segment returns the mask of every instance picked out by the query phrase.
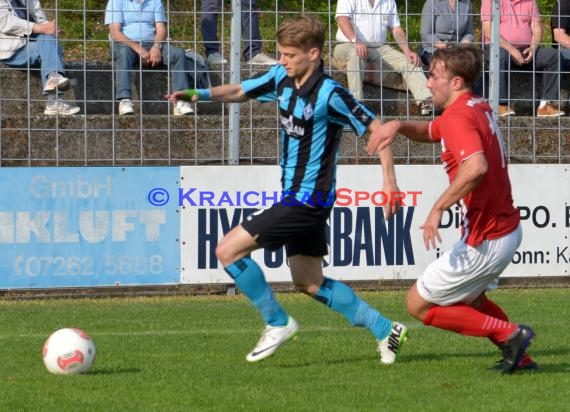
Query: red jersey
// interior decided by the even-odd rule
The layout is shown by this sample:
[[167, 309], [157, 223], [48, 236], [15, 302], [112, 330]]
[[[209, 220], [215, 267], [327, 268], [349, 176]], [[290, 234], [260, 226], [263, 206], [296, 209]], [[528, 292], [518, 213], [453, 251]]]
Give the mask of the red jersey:
[[476, 246], [484, 241], [499, 238], [511, 232], [518, 226], [520, 219], [519, 211], [513, 206], [513, 202], [502, 135], [491, 108], [486, 100], [469, 92], [460, 95], [451, 105], [446, 108], [441, 116], [430, 123], [430, 138], [435, 142], [440, 141], [442, 148], [441, 160], [452, 183], [460, 166], [463, 161], [478, 153], [483, 153], [488, 164], [487, 172], [476, 188], [470, 193], [460, 200], [462, 211], [462, 238], [467, 245]]

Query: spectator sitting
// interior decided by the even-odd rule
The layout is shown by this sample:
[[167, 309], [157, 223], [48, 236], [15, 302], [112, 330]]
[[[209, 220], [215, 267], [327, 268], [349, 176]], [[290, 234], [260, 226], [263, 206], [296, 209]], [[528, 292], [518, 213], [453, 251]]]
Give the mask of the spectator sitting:
[[59, 92], [69, 89], [70, 81], [65, 76], [63, 61], [62, 48], [57, 38], [58, 30], [55, 21], [49, 21], [38, 0], [0, 0], [0, 63], [10, 66], [24, 68], [39, 66], [43, 88], [42, 94], [49, 96], [44, 112], [47, 115], [71, 115], [79, 112], [81, 108], [69, 104], [58, 99]]
[[[356, 98], [363, 99], [363, 73], [367, 62], [378, 64], [383, 69], [400, 73], [419, 107], [420, 115], [430, 115], [433, 111], [430, 92], [426, 86], [427, 80], [423, 71], [420, 67], [421, 63], [420, 57], [409, 48], [405, 32], [401, 26], [395, 0], [376, 0], [373, 6], [368, 1], [339, 0], [337, 4], [336, 17], [338, 28], [336, 39], [338, 43], [334, 50], [334, 58], [341, 62], [346, 62], [346, 70], [349, 89]], [[396, 50], [389, 45], [385, 44], [388, 28], [392, 29], [392, 34], [402, 52]]]
[[[551, 48], [539, 47], [542, 39], [541, 16], [535, 0], [502, 0], [500, 4], [500, 21], [499, 25], [500, 37], [499, 105], [499, 117], [512, 115], [516, 113], [509, 104], [507, 95], [510, 74], [510, 70], [522, 70], [542, 72], [541, 100], [537, 113], [537, 117], [553, 117], [562, 116], [566, 114], [550, 102], [558, 100], [558, 62], [556, 51]], [[481, 10], [482, 29], [486, 58], [489, 59], [489, 49], [491, 26], [491, 0], [483, 0]]]
[[[258, 10], [255, 0], [246, 0], [241, 3], [242, 7], [241, 20], [242, 35], [245, 45], [243, 52], [243, 56], [246, 62], [256, 65], [271, 66], [277, 64], [278, 62], [265, 54], [261, 52], [262, 47], [259, 27]], [[220, 52], [220, 46], [217, 33], [218, 25], [218, 18], [222, 4], [222, 0], [202, 0], [201, 28], [208, 64], [225, 64], [229, 62], [224, 58]]]
[[562, 70], [566, 71], [570, 71], [570, 2], [566, 1], [559, 1], [554, 4], [552, 12], [551, 22], [551, 26], [553, 42], [553, 46], [560, 54], [560, 61]]
[[[136, 63], [140, 63], [141, 67], [157, 67], [164, 63], [169, 67], [171, 75], [171, 82], [173, 91], [185, 90], [192, 86], [189, 75], [189, 66], [184, 50], [166, 42], [167, 35], [166, 14], [161, 0], [146, 0], [142, 1], [122, 0], [108, 0], [105, 15], [105, 24], [109, 29], [111, 42], [111, 51], [114, 62], [115, 78], [115, 96], [119, 102], [119, 115], [126, 115], [135, 113], [132, 98], [131, 80], [132, 70]], [[173, 112], [174, 116], [189, 115], [194, 113], [191, 104], [180, 100], [175, 106]]]
[[420, 29], [422, 42], [418, 52], [423, 64], [429, 66], [434, 51], [439, 48], [443, 48], [460, 43], [465, 43], [469, 44], [473, 43], [474, 39], [472, 12], [471, 0], [426, 0], [422, 9], [421, 24]]

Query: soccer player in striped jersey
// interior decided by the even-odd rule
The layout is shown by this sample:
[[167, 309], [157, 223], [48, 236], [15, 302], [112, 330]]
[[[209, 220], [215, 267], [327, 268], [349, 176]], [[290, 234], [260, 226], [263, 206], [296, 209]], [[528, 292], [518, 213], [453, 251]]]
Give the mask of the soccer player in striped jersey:
[[[338, 153], [343, 128], [348, 125], [360, 136], [369, 133], [369, 145], [378, 145], [378, 131], [381, 125], [375, 114], [355, 98], [344, 88], [325, 74], [321, 55], [325, 37], [324, 27], [318, 20], [307, 16], [300, 16], [283, 23], [278, 29], [277, 41], [280, 58], [278, 64], [265, 73], [237, 84], [229, 84], [207, 89], [178, 92], [165, 96], [173, 102], [181, 99], [226, 102], [243, 102], [251, 98], [266, 102], [278, 102], [281, 125], [281, 176], [283, 199], [268, 209], [255, 212], [226, 234], [217, 247], [216, 254], [228, 274], [261, 314], [266, 326], [256, 346], [246, 357], [247, 361], [254, 362], [270, 356], [284, 343], [297, 333], [298, 324], [277, 301], [258, 264], [249, 257], [250, 252], [260, 248], [277, 249], [285, 245], [293, 282], [298, 289], [343, 315], [352, 325], [367, 328], [376, 340], [381, 362], [385, 364], [393, 363], [407, 337], [407, 326], [386, 318], [356, 295], [346, 284], [323, 275], [322, 264], [323, 258], [328, 252], [325, 229], [335, 195], [335, 177]], [[383, 191], [388, 192], [398, 191], [390, 147], [379, 152], [383, 175]], [[387, 219], [395, 213], [400, 205], [393, 203], [383, 208]]]

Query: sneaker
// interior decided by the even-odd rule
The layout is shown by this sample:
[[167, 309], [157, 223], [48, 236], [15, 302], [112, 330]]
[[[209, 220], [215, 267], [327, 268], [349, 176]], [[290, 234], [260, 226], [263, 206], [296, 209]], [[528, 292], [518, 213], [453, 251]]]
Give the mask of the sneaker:
[[298, 323], [291, 317], [289, 317], [287, 325], [278, 327], [266, 326], [258, 342], [253, 350], [245, 357], [248, 362], [256, 362], [270, 356], [283, 344], [288, 340], [295, 336], [298, 330]]
[[55, 100], [56, 101], [51, 101], [47, 103], [43, 114], [50, 115], [72, 115], [77, 113], [80, 111], [80, 107], [71, 105], [63, 101]]
[[539, 366], [526, 352], [518, 363], [516, 368], [517, 372], [518, 370], [523, 371], [537, 371], [539, 370]]
[[499, 346], [503, 355], [503, 359], [497, 364], [495, 368], [505, 374], [511, 374], [516, 370], [519, 363], [523, 358], [527, 348], [530, 344], [535, 335], [534, 331], [529, 326], [523, 325], [519, 325], [513, 336]]
[[539, 107], [537, 111], [537, 117], [557, 117], [564, 116], [565, 112], [562, 111], [557, 108], [552, 104], [548, 103], [542, 107]]
[[128, 98], [123, 98], [119, 103], [119, 115], [127, 115], [134, 114], [134, 106], [132, 100]]
[[392, 322], [390, 334], [382, 340], [377, 340], [378, 346], [378, 351], [380, 354], [380, 359], [383, 364], [391, 364], [396, 361], [403, 345], [408, 340], [408, 330], [406, 326], [397, 322]]
[[55, 93], [59, 90], [60, 91], [64, 91], [69, 89], [70, 84], [70, 80], [57, 72], [54, 72], [49, 74], [43, 90], [46, 93], [51, 93], [49, 94]]
[[194, 114], [194, 111], [190, 103], [186, 101], [182, 101], [180, 100], [178, 101], [177, 101], [174, 108], [173, 113], [174, 116], [181, 116]]
[[427, 99], [419, 103], [418, 108], [419, 106], [419, 111], [421, 116], [428, 116], [432, 114], [434, 110], [433, 103], [431, 99]]
[[504, 117], [517, 114], [515, 112], [510, 106], [506, 105], [499, 105], [498, 110], [498, 116], [500, 117]]
[[259, 53], [249, 60], [248, 64], [255, 65], [272, 66], [278, 64], [278, 61], [270, 57], [263, 53]]
[[229, 62], [218, 52], [216, 52], [209, 55], [208, 56], [206, 60], [209, 66], [210, 65], [215, 65], [226, 64]]
[[[514, 371], [526, 371], [535, 372], [540, 369], [538, 364], [526, 353], [524, 353], [522, 359], [518, 363]], [[503, 360], [499, 360], [491, 369], [500, 370], [500, 366], [503, 362]]]

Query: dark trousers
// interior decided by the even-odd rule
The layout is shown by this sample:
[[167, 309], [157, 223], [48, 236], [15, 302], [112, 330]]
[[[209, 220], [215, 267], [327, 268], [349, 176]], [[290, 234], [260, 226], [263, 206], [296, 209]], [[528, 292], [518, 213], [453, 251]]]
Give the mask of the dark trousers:
[[[243, 56], [245, 60], [249, 60], [253, 57], [261, 52], [261, 37], [259, 27], [258, 10], [256, 0], [245, 0], [241, 3], [242, 7], [241, 19], [242, 37], [244, 44]], [[218, 18], [221, 12], [221, 0], [202, 0], [201, 29], [206, 52], [206, 56], [221, 50], [217, 33], [218, 29]]]
[[[516, 65], [507, 50], [500, 48], [500, 55], [499, 92], [499, 98], [500, 104], [508, 104], [510, 85], [510, 73], [517, 71], [533, 71], [537, 74], [542, 73], [542, 86], [539, 95], [539, 100], [547, 100], [554, 101], [558, 100], [558, 59], [555, 49], [549, 48], [539, 47], [536, 51], [534, 56], [530, 63], [520, 65]], [[489, 50], [485, 48], [485, 57], [488, 62]]]

